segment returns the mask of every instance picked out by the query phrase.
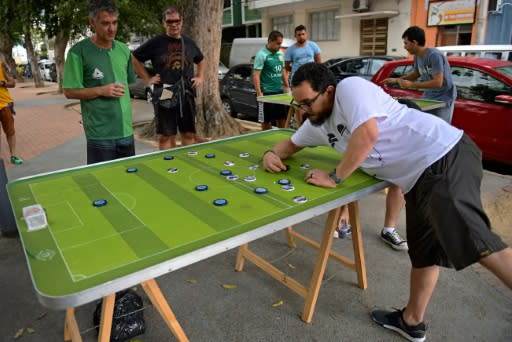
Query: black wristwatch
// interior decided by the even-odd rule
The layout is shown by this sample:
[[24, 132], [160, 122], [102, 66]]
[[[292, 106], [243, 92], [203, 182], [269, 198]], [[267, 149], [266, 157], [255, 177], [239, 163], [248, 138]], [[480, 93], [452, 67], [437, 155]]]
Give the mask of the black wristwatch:
[[329, 173], [330, 178], [337, 184], [335, 185], [337, 185], [343, 182], [343, 179], [337, 177], [336, 173], [336, 169]]

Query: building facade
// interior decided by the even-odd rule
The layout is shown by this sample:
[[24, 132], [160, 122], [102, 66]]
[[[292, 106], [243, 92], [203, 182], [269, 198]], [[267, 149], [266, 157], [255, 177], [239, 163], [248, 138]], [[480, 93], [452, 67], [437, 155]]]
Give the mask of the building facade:
[[401, 38], [403, 31], [413, 24], [425, 29], [427, 37], [426, 46], [485, 44], [512, 44], [512, 0], [451, 0], [447, 1], [411, 0], [235, 0], [225, 0], [225, 12], [223, 26], [223, 42], [230, 43], [235, 37], [266, 37], [271, 30], [279, 30], [288, 38], [293, 38], [295, 26], [302, 24], [307, 27], [310, 39], [318, 43], [322, 50], [323, 59], [345, 56], [370, 55], [406, 55]]

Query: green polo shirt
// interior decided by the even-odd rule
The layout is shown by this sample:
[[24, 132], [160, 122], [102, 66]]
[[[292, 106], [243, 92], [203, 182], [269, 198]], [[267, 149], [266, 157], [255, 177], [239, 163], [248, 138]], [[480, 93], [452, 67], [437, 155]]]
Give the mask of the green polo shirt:
[[74, 45], [68, 53], [64, 68], [63, 89], [77, 89], [95, 87], [117, 82], [125, 84], [125, 93], [121, 98], [99, 97], [89, 100], [81, 100], [82, 121], [87, 139], [94, 140], [119, 139], [133, 135], [131, 103], [127, 84], [135, 82], [135, 74], [132, 64], [130, 51], [126, 45], [118, 41], [114, 41], [111, 49], [99, 48], [88, 37]]
[[264, 47], [256, 53], [253, 69], [261, 72], [260, 77], [260, 85], [263, 93], [278, 93], [282, 92], [283, 85], [282, 80], [282, 74], [284, 66], [284, 56], [281, 51], [273, 52], [266, 47]]

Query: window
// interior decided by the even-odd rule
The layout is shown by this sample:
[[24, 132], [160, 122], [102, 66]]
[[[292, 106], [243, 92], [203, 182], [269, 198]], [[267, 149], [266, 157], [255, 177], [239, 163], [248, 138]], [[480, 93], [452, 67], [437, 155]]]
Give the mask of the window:
[[398, 66], [398, 67], [394, 69], [390, 75], [391, 78], [398, 78], [407, 74], [413, 71], [413, 66], [411, 65], [401, 65], [403, 66]]
[[310, 14], [311, 29], [310, 30], [310, 39], [316, 41], [324, 41], [328, 40], [335, 41], [339, 40], [339, 21], [334, 17], [338, 14], [336, 10], [332, 10], [330, 11], [315, 12]]
[[457, 88], [457, 95], [459, 98], [485, 102], [494, 102], [494, 98], [498, 95], [506, 94], [508, 95], [512, 95], [512, 88], [502, 82], [487, 74], [480, 71], [462, 67], [452, 67], [452, 78]]
[[471, 24], [467, 25], [461, 25], [445, 26], [440, 29], [440, 34], [438, 38], [437, 44], [438, 46], [455, 45], [470, 45], [471, 41], [472, 25]]
[[488, 5], [488, 11], [498, 11], [501, 5], [502, 0], [489, 0]]
[[272, 18], [272, 30], [276, 30], [282, 33], [284, 37], [293, 37], [294, 35], [294, 31], [292, 19], [292, 18], [291, 14], [290, 16], [286, 16], [276, 17]]
[[376, 74], [379, 69], [387, 62], [386, 60], [378, 59], [374, 59], [369, 71], [369, 74], [372, 75]]
[[241, 66], [239, 67], [235, 67], [230, 76], [231, 79], [245, 81], [251, 81], [252, 68], [250, 67], [245, 66]]

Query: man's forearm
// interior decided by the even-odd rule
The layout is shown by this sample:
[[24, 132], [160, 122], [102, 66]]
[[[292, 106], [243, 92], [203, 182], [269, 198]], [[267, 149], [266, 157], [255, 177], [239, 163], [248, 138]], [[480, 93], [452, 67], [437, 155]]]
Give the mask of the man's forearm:
[[149, 83], [149, 81], [150, 77], [143, 64], [136, 58], [132, 55], [132, 63], [135, 71], [137, 75], [141, 78], [147, 83]]
[[272, 149], [267, 151], [267, 152], [276, 154], [279, 158], [283, 160], [288, 158], [289, 157], [302, 149], [291, 142], [291, 139], [287, 139], [282, 141], [275, 145]]
[[205, 59], [202, 60], [202, 61], [197, 64], [197, 77], [202, 78], [203, 80], [204, 76], [205, 64]]
[[72, 99], [87, 100], [94, 99], [100, 96], [101, 96], [101, 92], [99, 88], [100, 87], [94, 87], [92, 88], [67, 88], [63, 90], [64, 94], [68, 99]]
[[370, 153], [378, 137], [378, 128], [375, 119], [371, 119], [357, 128], [350, 139], [346, 150], [341, 161], [336, 167], [336, 173], [337, 177], [344, 179], [348, 178], [366, 159]]

